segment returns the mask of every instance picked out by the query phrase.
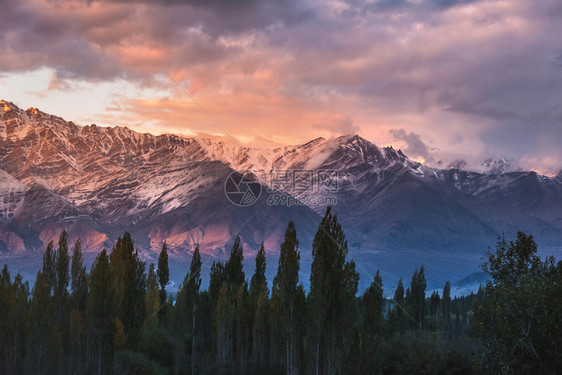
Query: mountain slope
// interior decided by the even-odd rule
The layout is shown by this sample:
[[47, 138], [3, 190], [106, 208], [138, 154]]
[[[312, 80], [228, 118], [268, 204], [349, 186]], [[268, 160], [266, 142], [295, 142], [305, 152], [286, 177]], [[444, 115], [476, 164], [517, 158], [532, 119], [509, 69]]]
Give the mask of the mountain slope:
[[[312, 239], [328, 202], [332, 204], [347, 236], [351, 256], [357, 260], [363, 283], [369, 283], [377, 268], [387, 269], [390, 285], [424, 263], [430, 279], [437, 283], [460, 278], [475, 271], [483, 253], [502, 232], [510, 239], [519, 230], [534, 234], [540, 247], [559, 255], [562, 242], [562, 184], [560, 176], [552, 179], [532, 172], [504, 172], [498, 169], [484, 174], [456, 169], [440, 170], [417, 163], [391, 147], [381, 148], [358, 136], [344, 136], [327, 139], [319, 138], [303, 144], [271, 149], [255, 149], [222, 142], [169, 135], [141, 134], [122, 127], [80, 126], [32, 108], [25, 111], [9, 102], [0, 101], [0, 252], [6, 254], [32, 254], [43, 249], [50, 240], [56, 240], [62, 228], [68, 229], [71, 239], [80, 237], [86, 250], [96, 252], [102, 247], [111, 247], [116, 238], [126, 230], [130, 231], [144, 256], [152, 258], [166, 240], [173, 256], [184, 259], [198, 243], [205, 257], [225, 259], [236, 234], [240, 233], [247, 255], [255, 252], [263, 240], [270, 256], [276, 257], [288, 220], [295, 220], [305, 264], [309, 262]], [[245, 173], [248, 169], [262, 192], [254, 204], [244, 207], [233, 205], [223, 190], [231, 173]]]
[[[2, 229], [11, 243], [3, 243], [4, 251], [22, 251], [21, 245], [31, 252], [43, 248], [47, 242], [57, 237], [64, 226], [69, 230], [71, 237], [80, 236], [87, 250], [98, 251], [101, 246], [109, 246], [125, 229], [132, 232], [140, 249], [158, 251], [166, 239], [172, 253], [187, 254], [198, 242], [208, 254], [224, 254], [232, 236], [238, 228], [249, 250], [256, 250], [263, 239], [272, 246], [277, 243], [285, 224], [272, 220], [279, 228], [258, 234], [263, 219], [250, 210], [234, 206], [227, 200], [223, 190], [224, 181], [233, 170], [229, 165], [212, 159], [197, 140], [168, 135], [155, 136], [137, 133], [125, 128], [102, 128], [94, 125], [81, 127], [34, 109], [23, 111], [11, 103], [3, 102], [3, 112], [0, 124], [0, 184], [4, 184], [17, 192], [11, 193], [6, 215], [11, 215], [6, 221], [10, 224]], [[311, 218], [300, 225], [303, 231], [311, 232], [319, 216], [307, 207], [269, 207], [262, 198], [253, 206], [264, 214], [272, 210], [271, 216], [288, 221], [293, 216]], [[21, 239], [15, 249], [13, 237]]]

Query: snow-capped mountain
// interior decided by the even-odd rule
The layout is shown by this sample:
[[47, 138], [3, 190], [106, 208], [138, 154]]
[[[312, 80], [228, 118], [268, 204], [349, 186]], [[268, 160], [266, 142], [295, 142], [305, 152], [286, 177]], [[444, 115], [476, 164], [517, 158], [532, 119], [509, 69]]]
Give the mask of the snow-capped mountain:
[[511, 163], [510, 165], [511, 160], [509, 160], [505, 157], [501, 157], [497, 155], [494, 155], [489, 158], [483, 161], [481, 164], [487, 174], [502, 174], [511, 171]]
[[[230, 204], [223, 191], [224, 180], [233, 170], [228, 163], [215, 160], [205, 147], [206, 141], [167, 135], [156, 136], [138, 133], [122, 127], [104, 128], [93, 125], [81, 127], [34, 109], [24, 111], [9, 102], [0, 102], [3, 109], [0, 122], [0, 182], [4, 205], [2, 232], [9, 243], [0, 239], [0, 248], [5, 252], [37, 251], [43, 248], [47, 242], [57, 238], [63, 228], [67, 228], [71, 238], [80, 236], [87, 250], [97, 251], [104, 246], [111, 246], [112, 241], [125, 230], [130, 230], [141, 249], [157, 251], [167, 241], [170, 249], [180, 255], [192, 251], [194, 244], [199, 243], [203, 251], [211, 255], [224, 253], [233, 233], [240, 232], [249, 248], [256, 250], [261, 242], [276, 244], [282, 230], [266, 230], [269, 225], [277, 224], [282, 228], [294, 215], [297, 219], [311, 216], [315, 218], [302, 224], [304, 230], [311, 231], [318, 216], [307, 207], [268, 207], [263, 198], [253, 206], [260, 209], [258, 213]], [[266, 223], [260, 216], [271, 210], [276, 211]]]
[[[424, 263], [430, 280], [438, 286], [447, 280], [457, 280], [477, 270], [483, 254], [503, 231], [509, 239], [519, 230], [534, 234], [541, 248], [558, 255], [562, 246], [562, 184], [560, 176], [551, 178], [531, 172], [502, 173], [498, 168], [502, 160], [489, 164], [494, 173], [479, 173], [461, 170], [460, 165], [444, 170], [429, 167], [411, 160], [399, 150], [378, 147], [359, 136], [344, 136], [327, 139], [319, 138], [304, 144], [271, 149], [247, 148], [233, 143], [168, 135], [141, 134], [123, 127], [79, 126], [33, 108], [24, 111], [10, 102], [0, 101], [0, 252], [6, 254], [33, 255], [67, 228], [70, 238], [80, 237], [86, 250], [97, 252], [103, 247], [111, 247], [114, 240], [126, 230], [131, 232], [138, 248], [146, 255], [155, 254], [166, 240], [174, 256], [181, 258], [192, 252], [196, 243], [208, 258], [225, 258], [235, 234], [240, 233], [246, 252], [251, 255], [263, 241], [271, 256], [275, 257], [289, 219], [296, 222], [304, 264], [310, 260], [310, 248], [315, 231], [328, 202], [334, 206], [348, 239], [351, 256], [356, 259], [364, 283], [368, 285], [377, 268], [381, 268], [390, 286]], [[228, 177], [235, 171], [238, 179], [249, 170], [263, 191], [254, 204], [243, 207], [232, 205], [224, 191]], [[281, 194], [294, 200], [290, 206], [284, 201], [270, 201]]]

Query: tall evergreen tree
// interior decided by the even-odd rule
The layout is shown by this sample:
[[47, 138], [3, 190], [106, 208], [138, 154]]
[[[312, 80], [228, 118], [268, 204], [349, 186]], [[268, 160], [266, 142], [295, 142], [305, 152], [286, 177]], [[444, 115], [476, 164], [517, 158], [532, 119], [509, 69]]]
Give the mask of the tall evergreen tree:
[[234, 330], [235, 310], [232, 301], [229, 297], [229, 289], [227, 284], [223, 283], [220, 289], [217, 303], [215, 320], [217, 355], [217, 362], [223, 365], [232, 362], [234, 359], [234, 344], [235, 334]]
[[114, 322], [116, 314], [116, 300], [114, 280], [111, 273], [109, 258], [105, 249], [103, 249], [92, 264], [91, 273], [90, 292], [87, 304], [87, 312], [92, 341], [92, 352], [89, 357], [91, 360], [91, 366], [98, 375], [110, 373], [113, 357], [113, 340], [115, 333], [115, 327]]
[[71, 294], [73, 302], [72, 303], [73, 308], [79, 311], [85, 311], [86, 300], [88, 291], [88, 284], [86, 268], [83, 264], [83, 259], [81, 242], [78, 238], [75, 243], [75, 246], [73, 251], [71, 267]]
[[179, 320], [177, 327], [181, 330], [185, 330], [191, 337], [191, 369], [192, 373], [196, 373], [197, 365], [197, 334], [196, 330], [197, 326], [197, 311], [201, 281], [202, 283], [201, 274], [202, 264], [199, 246], [198, 244], [194, 251], [191, 262], [189, 271], [186, 275], [178, 293], [177, 304], [178, 310], [184, 312], [176, 318]]
[[266, 270], [266, 260], [264, 244], [262, 243], [255, 259], [255, 272], [251, 279], [250, 288], [250, 310], [254, 312], [252, 318], [252, 343], [251, 358], [252, 362], [256, 363], [263, 366], [266, 362], [267, 354], [267, 337], [268, 319], [267, 312], [269, 303], [267, 281], [265, 274]]
[[140, 330], [143, 324], [145, 316], [145, 300], [146, 286], [145, 263], [141, 261], [129, 233], [125, 232], [123, 238], [118, 239], [110, 254], [110, 266], [118, 303], [118, 317], [124, 327], [124, 332], [128, 339], [127, 345], [132, 348], [138, 343], [140, 335]]
[[50, 296], [53, 296], [55, 291], [57, 282], [56, 280], [57, 276], [56, 261], [56, 254], [54, 248], [54, 242], [50, 241], [47, 246], [43, 255], [42, 275], [44, 276], [45, 281], [47, 284]]
[[280, 310], [280, 316], [279, 316], [284, 338], [283, 349], [285, 365], [285, 371], [287, 375], [291, 375], [297, 373], [297, 356], [296, 343], [294, 338], [295, 322], [295, 304], [297, 296], [298, 284], [299, 279], [298, 275], [300, 268], [300, 253], [298, 249], [299, 244], [294, 223], [290, 221], [286, 230], [284, 240], [280, 248], [280, 255], [277, 273], [273, 281], [273, 288], [272, 295], [278, 299]]
[[158, 325], [159, 319], [158, 312], [161, 307], [161, 303], [160, 292], [158, 285], [157, 276], [154, 268], [154, 264], [150, 263], [147, 279], [147, 292], [145, 296], [146, 316], [144, 326], [153, 326]]
[[407, 299], [407, 304], [411, 310], [411, 313], [414, 319], [414, 328], [420, 330], [422, 329], [425, 313], [425, 297], [426, 281], [424, 273], [424, 268], [423, 265], [420, 269], [415, 271], [412, 277], [410, 288], [410, 292]]
[[54, 293], [59, 315], [59, 323], [63, 323], [63, 315], [65, 304], [65, 300], [68, 294], [68, 288], [70, 279], [69, 272], [69, 268], [70, 260], [67, 239], [68, 241], [68, 233], [64, 229], [59, 238], [59, 243], [55, 257], [56, 261], [56, 284]]
[[159, 255], [158, 262], [158, 266], [157, 271], [158, 281], [160, 285], [160, 304], [159, 315], [160, 321], [164, 321], [166, 313], [166, 302], [167, 296], [165, 288], [169, 281], [169, 271], [168, 258], [167, 245], [165, 241]]
[[51, 286], [47, 274], [40, 270], [37, 274], [33, 289], [30, 310], [30, 321], [31, 325], [30, 330], [32, 332], [31, 341], [32, 372], [40, 374], [58, 373], [60, 370], [59, 363], [60, 337], [58, 327], [55, 323], [56, 321], [56, 311], [53, 298], [51, 295]]
[[240, 371], [244, 372], [250, 349], [249, 340], [251, 328], [248, 316], [248, 298], [247, 287], [248, 287], [243, 269], [243, 250], [239, 236], [237, 236], [232, 248], [228, 262], [224, 266], [225, 281], [222, 286], [219, 295], [219, 299], [217, 303], [217, 312], [215, 322], [217, 331], [218, 361], [237, 362]]
[[315, 327], [314, 340], [315, 349], [313, 366], [316, 374], [336, 374], [342, 371], [349, 346], [349, 314], [354, 308], [354, 300], [357, 292], [359, 276], [355, 269], [355, 262], [346, 260], [348, 252], [347, 242], [336, 215], [332, 215], [330, 206], [328, 207], [313, 241], [312, 250], [313, 259], [310, 278], [310, 285], [309, 304]]
[[21, 274], [17, 273], [12, 284], [7, 266], [5, 265], [0, 278], [0, 373], [13, 374], [24, 373], [26, 354], [29, 317], [29, 308], [28, 304], [29, 292], [29, 287], [27, 282], [24, 283]]
[[68, 233], [64, 229], [59, 238], [59, 242], [57, 250], [55, 254], [56, 271], [54, 295], [54, 300], [57, 313], [57, 321], [59, 329], [60, 339], [62, 349], [60, 353], [59, 364], [65, 373], [68, 365], [66, 359], [69, 355], [70, 350], [69, 339], [69, 327], [68, 288], [70, 279], [69, 270], [70, 259], [68, 245]]
[[395, 305], [394, 313], [396, 317], [396, 330], [401, 333], [403, 332], [404, 328], [404, 311], [405, 307], [404, 298], [404, 288], [402, 278], [400, 278], [395, 291], [393, 301]]
[[208, 291], [213, 305], [216, 307], [219, 298], [220, 290], [222, 286], [226, 281], [226, 276], [225, 267], [223, 263], [218, 261], [213, 261], [210, 271], [210, 278]]
[[362, 359], [361, 363], [354, 364], [355, 368], [360, 367], [362, 373], [377, 374], [382, 374], [381, 363], [382, 365], [381, 350], [383, 315], [383, 293], [382, 278], [378, 269], [377, 272], [370, 286], [364, 293], [361, 299], [361, 312], [362, 324], [360, 332], [362, 345], [360, 349]]
[[86, 356], [86, 351], [87, 344], [85, 332], [85, 313], [88, 294], [88, 278], [86, 268], [83, 264], [83, 259], [80, 239], [75, 241], [71, 265], [71, 302], [69, 342], [70, 342], [70, 354], [69, 373], [79, 373], [84, 372], [84, 364]]
[[448, 334], [450, 333], [451, 325], [451, 294], [450, 296], [451, 289], [451, 285], [449, 281], [447, 281], [444, 286], [443, 291], [443, 295], [441, 299], [441, 321], [442, 329]]
[[437, 291], [433, 291], [429, 299], [429, 314], [431, 318], [431, 325], [435, 330], [439, 315], [440, 298], [441, 299], [438, 292]]
[[225, 273], [226, 281], [231, 289], [236, 289], [245, 282], [245, 275], [243, 269], [243, 249], [239, 235], [237, 235], [234, 243], [230, 253], [230, 257], [228, 261], [225, 265]]
[[266, 268], [266, 259], [264, 246], [263, 241], [258, 252], [255, 259], [255, 270], [250, 283], [250, 292], [255, 293], [261, 291], [264, 285], [267, 285], [267, 282], [265, 274]]

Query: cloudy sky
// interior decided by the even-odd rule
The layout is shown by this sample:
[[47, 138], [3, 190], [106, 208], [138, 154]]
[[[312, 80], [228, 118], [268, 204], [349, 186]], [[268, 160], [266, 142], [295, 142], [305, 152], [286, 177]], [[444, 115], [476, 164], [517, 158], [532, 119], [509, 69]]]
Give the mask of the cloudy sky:
[[[259, 146], [300, 143], [320, 136], [349, 133], [358, 134], [380, 146], [393, 145], [414, 159], [445, 167], [459, 159], [467, 161], [469, 168], [477, 168], [483, 160], [493, 155], [509, 158], [513, 167], [555, 174], [562, 168], [562, 3], [558, 0], [527, 1], [413, 0], [124, 0], [118, 1], [0, 0], [0, 97], [24, 108], [35, 107], [81, 124], [124, 125], [143, 132], [224, 135], [223, 128], [244, 144]], [[197, 103], [222, 126], [217, 126]]]

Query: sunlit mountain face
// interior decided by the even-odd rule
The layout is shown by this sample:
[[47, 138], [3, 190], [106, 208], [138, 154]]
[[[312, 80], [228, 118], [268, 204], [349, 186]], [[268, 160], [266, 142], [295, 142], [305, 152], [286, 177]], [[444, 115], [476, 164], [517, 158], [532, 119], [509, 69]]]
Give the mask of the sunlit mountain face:
[[[378, 268], [382, 269], [387, 285], [393, 285], [420, 265], [425, 264], [430, 285], [438, 286], [446, 280], [458, 280], [476, 271], [483, 255], [502, 233], [512, 237], [518, 230], [534, 234], [541, 249], [551, 254], [559, 252], [562, 241], [562, 183], [559, 176], [552, 178], [532, 172], [504, 172], [500, 167], [483, 174], [463, 170], [432, 168], [410, 159], [402, 151], [389, 147], [381, 148], [358, 136], [349, 135], [327, 139], [319, 138], [303, 144], [269, 149], [245, 147], [204, 138], [143, 134], [121, 127], [80, 126], [33, 108], [24, 111], [10, 102], [2, 101], [0, 107], [0, 247], [3, 258], [39, 260], [47, 242], [56, 240], [63, 229], [68, 230], [70, 239], [80, 238], [85, 250], [93, 256], [103, 248], [111, 248], [117, 237], [129, 230], [142, 256], [153, 260], [165, 240], [181, 275], [186, 272], [182, 268], [198, 243], [207, 262], [227, 257], [235, 236], [240, 233], [248, 265], [263, 241], [269, 258], [275, 260], [289, 219], [295, 221], [303, 257], [301, 271], [307, 274], [311, 260], [311, 244], [321, 218], [328, 205], [336, 212], [345, 232], [351, 256], [358, 263], [363, 283], [367, 285]], [[274, 274], [273, 265], [267, 272]]]

